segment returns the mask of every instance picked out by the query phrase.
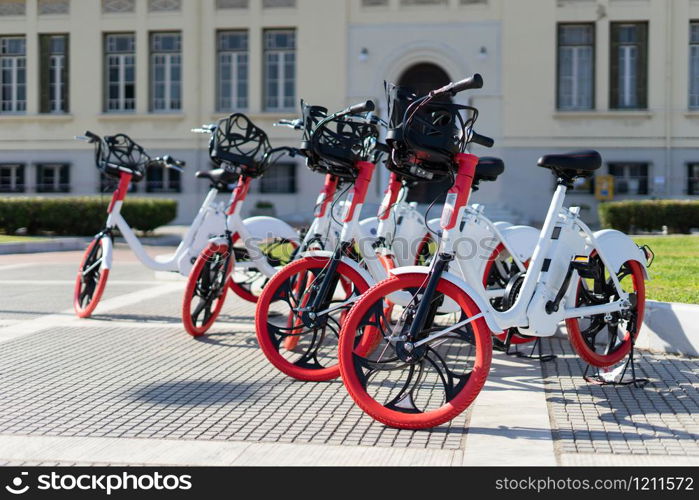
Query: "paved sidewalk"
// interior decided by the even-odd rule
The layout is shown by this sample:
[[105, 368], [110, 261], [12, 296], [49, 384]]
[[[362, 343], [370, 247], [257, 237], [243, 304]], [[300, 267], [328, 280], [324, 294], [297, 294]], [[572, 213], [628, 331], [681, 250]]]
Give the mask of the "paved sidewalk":
[[339, 381], [315, 384], [291, 380], [275, 370], [257, 348], [252, 322], [255, 307], [236, 298], [226, 304], [221, 322], [203, 341], [190, 338], [180, 326], [182, 281], [158, 281], [126, 251], [118, 248], [105, 297], [92, 320], [77, 320], [71, 312], [72, 286], [80, 253], [74, 252], [0, 257], [0, 465], [38, 464], [279, 465], [433, 465], [680, 464], [699, 464], [699, 377], [699, 359], [645, 354], [638, 365], [653, 382], [644, 389], [590, 386], [579, 377], [582, 370], [564, 341], [556, 339], [544, 345], [561, 356], [550, 364], [497, 354], [486, 387], [470, 410], [448, 424], [428, 431], [398, 431], [377, 423], [356, 408]]

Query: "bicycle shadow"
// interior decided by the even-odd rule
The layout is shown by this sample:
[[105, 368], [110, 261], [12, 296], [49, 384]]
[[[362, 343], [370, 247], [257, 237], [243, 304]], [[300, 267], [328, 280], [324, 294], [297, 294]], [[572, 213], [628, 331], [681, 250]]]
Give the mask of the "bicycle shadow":
[[250, 399], [251, 395], [263, 388], [264, 384], [260, 382], [232, 382], [201, 380], [184, 380], [149, 384], [137, 388], [132, 394], [133, 399], [153, 404], [167, 406], [180, 406], [191, 407], [223, 405], [244, 402]]
[[[554, 438], [560, 440], [588, 441], [597, 440], [641, 442], [654, 445], [659, 454], [666, 440], [678, 441], [690, 447], [699, 441], [699, 433], [693, 431], [699, 406], [699, 363], [695, 360], [636, 351], [636, 376], [647, 378], [651, 381], [642, 388], [627, 386], [604, 386], [586, 382], [582, 377], [585, 366], [567, 345], [552, 340], [559, 357], [552, 364], [544, 367], [544, 378], [548, 405], [553, 406], [552, 417], [555, 421]], [[575, 423], [582, 419], [601, 423], [605, 430], [593, 429]]]

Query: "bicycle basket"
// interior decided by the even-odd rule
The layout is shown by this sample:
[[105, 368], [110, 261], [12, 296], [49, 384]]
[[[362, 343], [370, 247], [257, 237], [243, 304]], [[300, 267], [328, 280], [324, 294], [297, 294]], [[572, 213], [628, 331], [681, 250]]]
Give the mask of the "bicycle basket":
[[392, 159], [389, 168], [405, 177], [423, 181], [438, 181], [449, 175], [453, 167], [453, 157], [463, 149], [467, 135], [466, 129], [471, 120], [462, 116], [462, 112], [473, 109], [467, 106], [459, 105], [446, 101], [433, 101], [419, 106], [417, 110], [412, 105], [419, 97], [411, 89], [386, 83], [389, 118], [389, 129], [387, 135], [387, 143], [393, 148]]
[[218, 121], [217, 127], [213, 134], [210, 149], [210, 157], [216, 164], [235, 170], [249, 177], [260, 177], [269, 164], [263, 160], [271, 148], [267, 135], [263, 130], [253, 124], [247, 116], [241, 113], [236, 113]]
[[119, 178], [121, 173], [125, 171], [132, 174], [132, 181], [137, 182], [143, 179], [147, 165], [152, 161], [150, 157], [141, 146], [134, 142], [131, 138], [124, 134], [115, 134], [117, 135], [103, 137], [104, 145], [99, 141], [96, 150], [96, 160], [97, 168], [105, 174], [111, 177]]
[[310, 147], [315, 163], [315, 168], [343, 179], [354, 179], [357, 175], [356, 162], [361, 161], [370, 161], [378, 138], [378, 130], [376, 124], [368, 123], [364, 117], [350, 116], [344, 116], [339, 118], [321, 122], [313, 130], [310, 142]]

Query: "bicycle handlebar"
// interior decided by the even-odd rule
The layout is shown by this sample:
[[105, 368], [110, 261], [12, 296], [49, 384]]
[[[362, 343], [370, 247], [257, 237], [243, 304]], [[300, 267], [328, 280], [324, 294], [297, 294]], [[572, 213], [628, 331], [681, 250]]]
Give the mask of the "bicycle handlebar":
[[192, 127], [191, 132], [195, 133], [204, 134], [211, 134], [216, 130], [217, 126], [216, 124], [205, 124], [198, 128], [193, 128]]
[[181, 160], [177, 160], [169, 155], [164, 155], [166, 156], [154, 158], [151, 162], [151, 164], [158, 164], [166, 168], [170, 168], [177, 171], [182, 172], [184, 167], [186, 166], [186, 162]]
[[367, 101], [350, 106], [335, 115], [335, 119], [336, 118], [352, 114], [361, 114], [361, 113], [374, 111], [376, 107], [374, 102], [371, 100], [367, 100]]
[[432, 97], [444, 94], [449, 94], [453, 96], [462, 91], [470, 89], [478, 89], [482, 88], [484, 83], [481, 75], [477, 73], [470, 77], [457, 82], [452, 82], [445, 86], [429, 92]]
[[471, 142], [482, 146], [488, 148], [492, 148], [495, 143], [494, 139], [490, 138], [491, 137], [484, 136], [473, 131], [471, 131]]
[[299, 130], [303, 128], [303, 120], [299, 118], [294, 120], [282, 119], [272, 125], [276, 127], [279, 126], [283, 126], [295, 129], [295, 130]]

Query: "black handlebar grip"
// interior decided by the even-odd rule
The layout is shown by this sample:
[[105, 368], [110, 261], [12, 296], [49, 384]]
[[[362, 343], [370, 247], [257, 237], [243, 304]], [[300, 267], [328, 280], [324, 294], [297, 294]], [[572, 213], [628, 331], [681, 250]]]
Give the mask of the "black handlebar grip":
[[495, 143], [494, 139], [479, 134], [473, 131], [471, 137], [471, 142], [482, 146], [488, 148], [492, 148]]
[[484, 84], [482, 76], [476, 72], [472, 77], [453, 83], [451, 91], [454, 95], [455, 94], [465, 90], [472, 89], [481, 89]]
[[360, 114], [364, 112], [370, 112], [375, 110], [375, 104], [372, 100], [368, 100], [363, 103], [356, 104], [347, 108], [347, 114]]
[[89, 130], [84, 133], [84, 134], [91, 142], [95, 142], [95, 141], [99, 140], [99, 136], [98, 136], [90, 131]]

